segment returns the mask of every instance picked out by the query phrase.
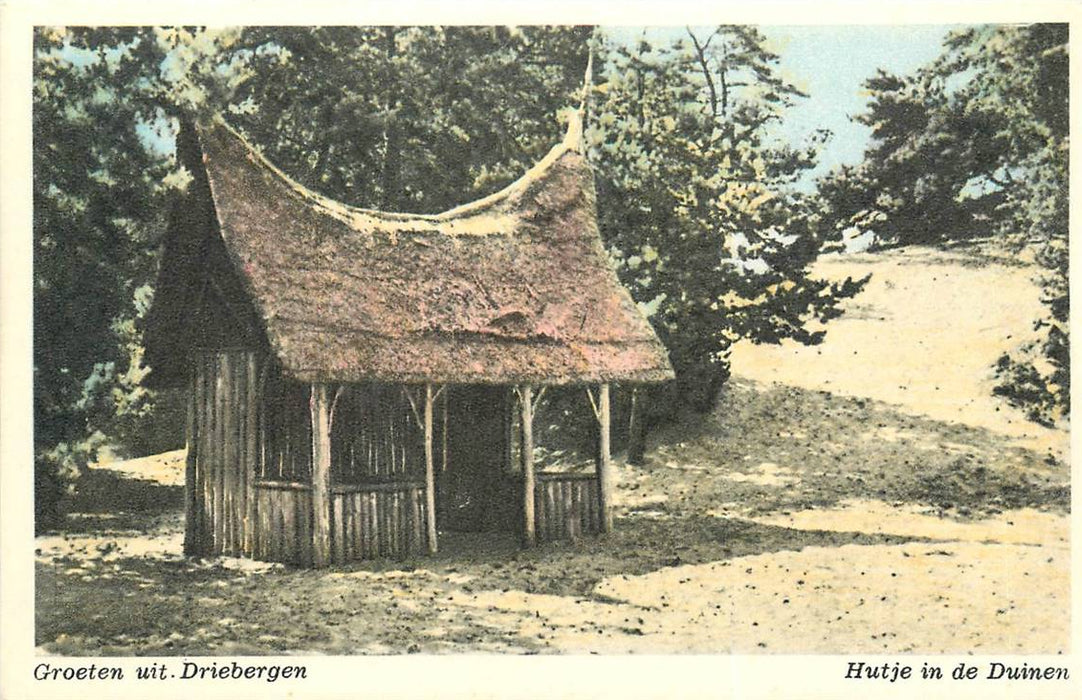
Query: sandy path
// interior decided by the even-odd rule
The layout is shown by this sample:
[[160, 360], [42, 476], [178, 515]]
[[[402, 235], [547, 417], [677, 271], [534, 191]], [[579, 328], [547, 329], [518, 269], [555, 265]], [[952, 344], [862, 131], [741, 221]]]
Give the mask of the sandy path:
[[98, 487], [102, 498], [132, 480], [157, 495], [139, 500], [148, 513], [127, 513], [127, 500], [72, 516], [72, 531], [37, 539], [40, 630], [42, 650], [57, 653], [524, 653], [1053, 653], [1069, 651], [1069, 516], [1065, 514], [1066, 466], [1045, 459], [1043, 453], [1066, 454], [1068, 432], [1040, 428], [990, 395], [992, 362], [1022, 338], [1041, 308], [1027, 268], [966, 266], [965, 257], [912, 250], [825, 260], [818, 270], [829, 277], [876, 275], [819, 346], [739, 346], [734, 356], [734, 380], [718, 413], [696, 427], [674, 426], [639, 468], [617, 462], [621, 523], [614, 535], [581, 543], [414, 562], [405, 568], [393, 562], [360, 564], [355, 571], [307, 571], [233, 559], [190, 561], [181, 557], [182, 517], [178, 508], [151, 508], [183, 482], [183, 450], [108, 466], [121, 477]]
[[1070, 603], [1066, 548], [1052, 554], [1044, 548], [1019, 545], [987, 545], [968, 542], [882, 546], [811, 547], [720, 562], [673, 568], [626, 580], [604, 581], [597, 592], [647, 609], [649, 640], [638, 649], [626, 644], [625, 651], [687, 651], [811, 653], [970, 653], [1054, 653], [1065, 650], [1071, 626], [1063, 611]]
[[[938, 517], [870, 502], [759, 519], [799, 530], [860, 528], [888, 513], [880, 532], [916, 537], [941, 534], [938, 541], [885, 545], [814, 546], [662, 568], [639, 576], [619, 575], [604, 577], [587, 596], [532, 593], [490, 579], [492, 572], [465, 565], [460, 573], [444, 567], [293, 573], [279, 565], [227, 558], [191, 563], [178, 554], [182, 535], [179, 517], [167, 516], [152, 534], [39, 537], [40, 561], [58, 577], [78, 581], [107, 596], [100, 608], [108, 614], [98, 622], [60, 635], [41, 649], [51, 653], [177, 653], [173, 649], [215, 653], [401, 653], [411, 646], [428, 653], [494, 652], [625, 653], [1054, 653], [1066, 651], [1069, 637], [1066, 517], [1028, 510], [1008, 511], [995, 518], [948, 526]], [[135, 595], [151, 613], [121, 612]], [[157, 610], [165, 622], [154, 626], [143, 618]], [[560, 575], [538, 563], [538, 577]], [[1046, 541], [1040, 547], [1024, 542], [1036, 537]], [[133, 614], [131, 626], [119, 619]]]
[[[1067, 650], [1069, 635], [1069, 516], [1028, 509], [1008, 511], [984, 520], [961, 522], [928, 514], [918, 506], [852, 498], [830, 507], [769, 514], [753, 520], [798, 531], [861, 532], [930, 539], [936, 543], [807, 548], [664, 569], [640, 576], [606, 579], [595, 588], [599, 596], [642, 607], [642, 642], [625, 641], [623, 651], [927, 652], [936, 653], [1004, 652], [1053, 653]], [[825, 343], [815, 347], [786, 343], [779, 346], [738, 345], [733, 353], [733, 374], [742, 378], [886, 402], [912, 414], [993, 431], [1019, 445], [1065, 458], [1068, 447], [1068, 431], [1038, 427], [991, 393], [996, 358], [1033, 335], [1032, 322], [1044, 314], [1030, 267], [970, 264], [971, 258], [924, 249], [910, 249], [883, 254], [827, 257], [815, 271], [831, 280], [874, 274], [864, 292], [847, 304], [847, 314], [829, 325]], [[736, 470], [721, 478], [771, 487], [792, 487], [800, 478], [770, 462], [771, 469], [750, 475]]]
[[988, 520], [960, 523], [879, 502], [852, 502], [840, 508], [756, 519], [796, 529], [876, 532], [934, 540], [896, 545], [850, 545], [775, 552], [700, 564], [667, 567], [641, 576], [613, 576], [598, 583], [590, 599], [507, 591], [484, 591], [467, 596], [456, 603], [505, 626], [510, 622], [516, 635], [537, 639], [544, 647], [570, 653], [925, 653], [1065, 653], [1069, 637], [1069, 518], [1028, 509], [1009, 511]]
[[894, 505], [867, 499], [852, 499], [841, 502], [838, 507], [800, 511], [754, 518], [755, 522], [801, 530], [840, 532], [858, 532], [946, 541], [1005, 544], [1055, 548], [1068, 551], [1070, 537], [1070, 517], [1028, 508], [1010, 511], [983, 520], [963, 522], [945, 519], [924, 513], [920, 507], [909, 505]]
[[1033, 282], [1034, 267], [993, 264], [975, 267], [967, 255], [922, 248], [910, 248], [882, 253], [826, 256], [818, 262], [813, 272], [829, 279], [859, 278], [872, 272], [872, 278], [862, 293], [846, 303], [846, 314], [828, 324], [825, 342], [818, 346], [803, 346], [789, 341], [772, 347], [742, 343], [734, 348], [732, 367], [736, 376], [888, 402], [915, 414], [990, 429], [1033, 449], [1066, 455], [1068, 440], [1066, 431], [1042, 428], [990, 393], [995, 383], [992, 368], [998, 357], [1033, 336], [1032, 322], [1045, 315], [1038, 288]]

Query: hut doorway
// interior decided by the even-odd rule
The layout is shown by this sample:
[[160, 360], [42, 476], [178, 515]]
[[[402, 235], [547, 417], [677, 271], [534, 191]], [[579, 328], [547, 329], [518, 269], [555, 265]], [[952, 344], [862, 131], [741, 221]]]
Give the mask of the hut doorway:
[[447, 386], [446, 417], [446, 460], [441, 471], [437, 491], [437, 521], [441, 530], [468, 532], [508, 532], [518, 530], [522, 485], [511, 470], [510, 439], [510, 419], [512, 407], [510, 393], [506, 387], [473, 385]]

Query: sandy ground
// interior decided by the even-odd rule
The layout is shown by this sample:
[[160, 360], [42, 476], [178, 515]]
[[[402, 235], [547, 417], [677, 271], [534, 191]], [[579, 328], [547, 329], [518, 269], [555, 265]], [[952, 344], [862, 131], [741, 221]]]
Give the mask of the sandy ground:
[[987, 364], [1028, 326], [1035, 294], [1025, 269], [1001, 266], [974, 268], [966, 257], [909, 251], [825, 262], [824, 273], [875, 273], [869, 289], [817, 348], [738, 348], [733, 379], [712, 416], [687, 418], [653, 435], [645, 466], [618, 464], [617, 523], [613, 535], [521, 551], [508, 536], [447, 535], [437, 557], [401, 562], [366, 562], [330, 571], [307, 571], [236, 559], [188, 560], [181, 556], [183, 451], [101, 467], [86, 480], [65, 530], [37, 538], [37, 638], [41, 651], [61, 654], [470, 653], [1059, 653], [1069, 645], [1069, 469], [1064, 460], [1067, 433], [1036, 427], [990, 397]]
[[734, 373], [745, 378], [874, 399], [894, 404], [914, 413], [946, 421], [987, 428], [1041, 451], [1053, 449], [1062, 457], [1066, 450], [1066, 433], [1035, 424], [991, 394], [995, 382], [992, 368], [999, 357], [1034, 336], [1032, 324], [1046, 314], [1033, 279], [1034, 267], [998, 261], [978, 266], [971, 253], [915, 247], [887, 252], [823, 256], [813, 270], [827, 279], [860, 278], [872, 272], [872, 278], [858, 297], [848, 301], [845, 315], [828, 325], [828, 341], [816, 347], [787, 343], [775, 346], [737, 345], [733, 357]]

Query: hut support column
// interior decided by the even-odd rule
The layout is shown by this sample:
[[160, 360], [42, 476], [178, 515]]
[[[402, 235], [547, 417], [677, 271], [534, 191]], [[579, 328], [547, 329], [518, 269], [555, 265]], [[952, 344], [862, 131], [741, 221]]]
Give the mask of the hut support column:
[[196, 414], [196, 389], [199, 377], [193, 365], [189, 370], [189, 381], [187, 405], [186, 430], [186, 445], [187, 449], [185, 479], [185, 535], [183, 550], [186, 555], [191, 556], [196, 554], [196, 543], [198, 535], [196, 528], [197, 511], [201, 506], [196, 495], [200, 486], [197, 482], [196, 462], [198, 455], [199, 440], [196, 434], [197, 427]]
[[446, 390], [446, 384], [441, 391], [446, 391], [443, 395], [442, 415], [441, 446], [441, 472], [446, 472], [448, 468], [448, 427], [449, 423], [448, 416], [448, 396], [450, 392]]
[[628, 437], [627, 460], [628, 464], [637, 465], [642, 465], [644, 461], [645, 445], [644, 403], [646, 399], [645, 392], [638, 387], [632, 388], [630, 414], [628, 428]]
[[310, 404], [312, 435], [312, 499], [313, 515], [312, 544], [313, 548], [312, 557], [313, 565], [317, 567], [327, 566], [330, 562], [331, 552], [331, 454], [330, 415], [327, 384], [312, 384]]
[[424, 436], [425, 470], [426, 486], [425, 490], [426, 502], [426, 519], [428, 552], [435, 555], [438, 550], [435, 498], [435, 470], [433, 448], [433, 415], [434, 393], [432, 383], [427, 383], [426, 388], [423, 422]]
[[602, 383], [599, 388], [599, 394], [597, 410], [597, 416], [599, 423], [599, 445], [598, 478], [600, 496], [601, 518], [601, 531], [607, 533], [613, 530], [613, 510], [612, 499], [613, 481], [610, 450], [610, 428], [611, 416], [609, 383]]
[[523, 474], [523, 507], [524, 525], [523, 534], [524, 544], [529, 547], [536, 543], [535, 522], [535, 490], [534, 451], [532, 427], [533, 419], [533, 393], [531, 385], [525, 385], [520, 389], [519, 394], [521, 409], [521, 430], [522, 434], [521, 451]]

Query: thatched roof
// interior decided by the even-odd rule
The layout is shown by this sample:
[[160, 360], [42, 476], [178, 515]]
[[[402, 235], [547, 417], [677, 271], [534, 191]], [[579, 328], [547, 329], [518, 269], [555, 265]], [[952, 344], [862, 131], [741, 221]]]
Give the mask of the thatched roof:
[[[499, 193], [436, 215], [397, 214], [354, 208], [317, 195], [289, 179], [220, 119], [196, 130], [220, 241], [265, 339], [287, 373], [300, 381], [355, 381], [558, 384], [617, 380], [651, 382], [673, 377], [667, 353], [612, 270], [598, 233], [592, 172], [581, 150], [581, 127], [573, 122], [566, 139], [525, 175]], [[162, 269], [162, 283], [179, 275], [171, 266], [168, 241]], [[185, 295], [159, 291], [161, 304], [176, 305]], [[157, 316], [176, 319], [178, 309], [164, 309]]]

